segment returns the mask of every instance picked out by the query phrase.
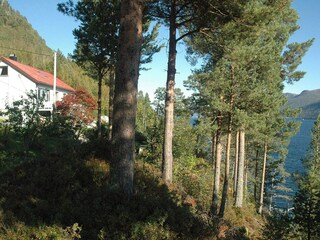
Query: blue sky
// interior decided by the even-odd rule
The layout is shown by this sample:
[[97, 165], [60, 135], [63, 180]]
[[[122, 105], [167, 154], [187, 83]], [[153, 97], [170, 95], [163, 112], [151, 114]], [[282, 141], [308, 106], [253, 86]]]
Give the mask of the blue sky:
[[[46, 42], [48, 46], [54, 50], [60, 49], [66, 55], [73, 52], [75, 41], [71, 31], [79, 24], [73, 18], [65, 16], [57, 11], [57, 3], [65, 1], [63, 0], [8, 0], [9, 4], [22, 15], [26, 17], [29, 22], [33, 27]], [[300, 28], [290, 39], [291, 42], [298, 42], [305, 41], [311, 38], [315, 38], [315, 42], [306, 55], [299, 69], [307, 72], [304, 78], [293, 85], [286, 85], [285, 92], [298, 93], [304, 90], [320, 89], [320, 4], [320, 0], [294, 0], [292, 6], [297, 10], [300, 17], [298, 22]], [[167, 56], [167, 50], [165, 47], [161, 53], [155, 55], [152, 63], [147, 66], [151, 70], [142, 72], [139, 79], [139, 90], [149, 93], [152, 99], [155, 90], [159, 87], [165, 87], [166, 78]], [[191, 73], [191, 67], [185, 59], [185, 54], [183, 46], [179, 44], [178, 49], [177, 69], [176, 82], [176, 87], [183, 89], [183, 82]], [[167, 43], [166, 29], [162, 29], [160, 39], [163, 44]], [[190, 93], [186, 93], [188, 96]]]

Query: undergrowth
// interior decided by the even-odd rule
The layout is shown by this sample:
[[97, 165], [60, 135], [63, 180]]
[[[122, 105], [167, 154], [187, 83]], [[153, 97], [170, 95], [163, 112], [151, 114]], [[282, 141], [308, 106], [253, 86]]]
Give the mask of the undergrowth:
[[159, 165], [139, 160], [135, 162], [134, 194], [130, 200], [125, 200], [109, 186], [109, 164], [108, 160], [109, 150], [106, 142], [90, 142], [79, 146], [73, 146], [70, 151], [65, 150], [50, 152], [46, 155], [42, 154], [2, 171], [0, 175], [0, 239], [33, 239], [37, 240], [58, 239], [135, 239], [157, 240], [162, 239], [250, 239], [255, 239], [259, 235], [257, 217], [254, 213], [254, 208], [248, 207], [242, 211], [228, 207], [225, 220], [212, 219], [208, 213], [211, 197], [212, 180], [210, 174], [211, 166], [202, 159], [186, 159], [178, 160], [175, 173], [175, 183], [168, 188], [162, 181]]
[[108, 239], [203, 239], [213, 235], [213, 231], [207, 223], [203, 221], [192, 211], [191, 206], [185, 204], [179, 192], [174, 189], [169, 189], [160, 181], [158, 169], [152, 165], [141, 161], [136, 161], [135, 172], [135, 193], [130, 201], [123, 201], [121, 197], [111, 189], [108, 183], [109, 162], [94, 157], [74, 158], [67, 155], [55, 155], [25, 162], [5, 172], [0, 175], [0, 207], [1, 211], [0, 232], [0, 239], [80, 239]]

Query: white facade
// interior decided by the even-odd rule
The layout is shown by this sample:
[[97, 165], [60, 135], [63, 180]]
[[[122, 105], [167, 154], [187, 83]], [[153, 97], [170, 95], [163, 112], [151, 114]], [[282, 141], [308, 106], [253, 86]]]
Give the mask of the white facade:
[[[0, 59], [0, 111], [5, 109], [6, 105], [11, 105], [15, 101], [19, 100], [26, 97], [26, 93], [32, 90], [36, 91], [39, 97], [40, 96], [46, 95], [44, 105], [44, 109], [39, 110], [52, 111], [53, 107], [53, 87], [51, 86], [38, 84], [28, 78], [24, 75], [2, 61]], [[58, 101], [62, 99], [64, 95], [68, 93], [69, 91], [57, 88], [56, 93], [56, 100]]]

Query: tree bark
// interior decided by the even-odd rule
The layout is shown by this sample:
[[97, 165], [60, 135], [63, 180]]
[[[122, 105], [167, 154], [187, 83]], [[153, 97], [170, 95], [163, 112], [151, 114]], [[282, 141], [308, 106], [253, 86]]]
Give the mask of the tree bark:
[[258, 187], [258, 175], [259, 159], [259, 150], [256, 150], [255, 166], [255, 170], [254, 179], [255, 179], [254, 186], [254, 201], [257, 202], [258, 200], [257, 192], [259, 191], [257, 191]]
[[[225, 169], [224, 184], [222, 194], [221, 204], [220, 206], [219, 217], [222, 218], [224, 217], [224, 213], [227, 205], [228, 197], [229, 186], [230, 170], [230, 156], [231, 148], [232, 130], [233, 118], [232, 114], [234, 111], [234, 101], [235, 95], [231, 93], [230, 97], [228, 119], [227, 139], [226, 150]], [[235, 69], [233, 65], [231, 65], [230, 69], [232, 85], [232, 90], [235, 86]]]
[[100, 73], [98, 73], [98, 92], [97, 109], [97, 139], [101, 139], [101, 123], [102, 101], [102, 85], [103, 75]]
[[238, 173], [238, 167], [239, 151], [239, 131], [237, 131], [236, 136], [235, 149], [235, 153], [234, 170], [234, 174], [233, 191], [233, 195], [235, 198], [237, 190]]
[[245, 133], [244, 129], [240, 129], [239, 134], [239, 156], [238, 167], [237, 188], [235, 202], [235, 206], [239, 208], [242, 208], [243, 203], [244, 185], [244, 178], [245, 158]]
[[232, 136], [231, 131], [231, 125], [232, 123], [231, 116], [229, 116], [229, 120], [227, 138], [226, 153], [225, 168], [225, 172], [223, 189], [221, 203], [219, 213], [219, 217], [223, 218], [228, 199], [229, 180], [230, 170], [230, 160], [231, 144], [231, 140]]
[[212, 167], [214, 167], [216, 154], [216, 147], [217, 143], [216, 145], [217, 141], [216, 138], [216, 134], [213, 134], [212, 139], [211, 149], [211, 153]]
[[112, 135], [113, 117], [114, 99], [114, 94], [115, 76], [115, 75], [113, 67], [110, 71], [109, 84], [109, 114], [108, 119], [109, 117], [108, 126], [109, 131], [108, 138], [111, 143], [112, 139]]
[[114, 117], [112, 133], [112, 159], [110, 172], [111, 174], [111, 180], [114, 187], [119, 193], [123, 194], [123, 198], [130, 198], [133, 193], [134, 158], [135, 124], [136, 120], [137, 90], [142, 39], [142, 0], [121, 0], [121, 12], [118, 55], [118, 60], [116, 66], [115, 93], [114, 98]]
[[243, 194], [243, 198], [245, 201], [247, 197], [248, 187], [248, 161], [245, 157], [244, 172], [244, 181]]
[[213, 194], [212, 198], [211, 213], [215, 217], [218, 213], [218, 206], [219, 200], [220, 182], [221, 166], [222, 152], [221, 133], [221, 117], [222, 117], [219, 113], [218, 120], [218, 128], [215, 135], [216, 139], [216, 145], [215, 150], [216, 150], [215, 154], [214, 175]]
[[264, 201], [264, 193], [265, 177], [266, 169], [267, 153], [267, 145], [265, 142], [264, 147], [264, 151], [263, 164], [261, 180], [260, 195], [259, 208], [258, 213], [261, 214], [262, 214], [263, 207]]
[[174, 117], [174, 99], [175, 95], [174, 91], [176, 68], [176, 22], [176, 0], [172, 0], [171, 3], [170, 23], [169, 32], [169, 53], [168, 60], [167, 79], [166, 88], [165, 111], [165, 119], [164, 134], [163, 147], [162, 170], [162, 178], [166, 184], [171, 184], [172, 182], [173, 155], [172, 152], [173, 139]]

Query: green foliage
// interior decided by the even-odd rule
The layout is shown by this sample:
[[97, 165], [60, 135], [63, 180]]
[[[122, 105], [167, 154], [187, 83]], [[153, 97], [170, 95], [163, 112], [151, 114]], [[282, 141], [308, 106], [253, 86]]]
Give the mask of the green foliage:
[[22, 98], [14, 102], [13, 102], [12, 106], [8, 105], [6, 106], [6, 110], [1, 114], [8, 118], [8, 122], [9, 130], [13, 131], [20, 140], [23, 151], [27, 153], [31, 147], [41, 143], [41, 131], [47, 124], [47, 118], [41, 116], [37, 109], [43, 105], [43, 99], [38, 99], [37, 94], [31, 91], [26, 94], [26, 98]]
[[201, 158], [197, 158], [191, 155], [187, 156], [182, 156], [176, 160], [174, 167], [174, 177], [175, 181], [183, 186], [185, 194], [189, 195], [190, 200], [189, 204], [194, 205], [199, 211], [204, 212], [210, 207], [211, 201], [211, 197], [212, 185], [213, 177], [211, 173], [212, 165], [206, 160]]
[[56, 115], [55, 117], [45, 116], [42, 112], [38, 110], [42, 103], [42, 99], [32, 92], [28, 93], [26, 98], [14, 102], [12, 106], [7, 106], [6, 111], [1, 114], [8, 120], [1, 123], [1, 130], [0, 167], [0, 172], [9, 170], [11, 168], [29, 160], [35, 159], [42, 155], [53, 154], [65, 154], [66, 152], [70, 153], [79, 146], [79, 137], [84, 126], [80, 124], [74, 124], [74, 121], [69, 118], [62, 115]]
[[80, 232], [81, 228], [78, 224], [74, 224], [70, 227], [63, 228], [57, 225], [47, 226], [31, 227], [26, 225], [22, 223], [17, 223], [9, 228], [5, 226], [0, 233], [0, 238], [5, 239], [26, 240], [24, 239], [43, 240], [76, 240], [81, 239]]
[[[291, 2], [267, 1], [253, 1], [227, 1], [224, 5], [227, 9], [225, 17], [232, 16], [237, 21], [228, 21], [227, 19], [216, 26], [206, 29], [203, 34], [199, 34], [191, 37], [188, 42], [189, 46], [189, 51], [204, 60], [201, 68], [193, 73], [186, 83], [190, 89], [195, 91], [191, 99], [192, 107], [203, 118], [207, 118], [208, 123], [207, 128], [213, 136], [219, 126], [219, 134], [225, 135], [230, 131], [235, 132], [241, 129], [245, 129], [246, 137], [247, 185], [250, 192], [253, 174], [257, 180], [257, 173], [260, 167], [257, 160], [257, 169], [250, 162], [266, 143], [268, 147], [268, 155], [276, 157], [276, 161], [270, 161], [274, 165], [269, 164], [268, 171], [275, 178], [270, 178], [271, 185], [275, 184], [275, 180], [281, 182], [284, 178], [283, 164], [288, 140], [297, 129], [284, 119], [293, 116], [283, 109], [285, 98], [282, 93], [284, 81], [299, 80], [302, 75], [296, 68], [301, 63], [301, 59], [312, 43], [312, 40], [301, 44], [292, 44], [285, 48], [290, 35], [298, 28], [297, 23], [298, 15], [291, 7]], [[253, 182], [256, 188], [258, 182]]]
[[285, 213], [278, 211], [273, 211], [267, 217], [267, 222], [263, 230], [263, 239], [270, 240], [289, 240], [294, 239], [295, 233], [297, 229], [296, 228], [293, 222], [291, 217], [286, 213]]
[[320, 185], [318, 179], [319, 175], [315, 180], [311, 173], [307, 177], [303, 179], [299, 186], [299, 190], [296, 195], [294, 201], [294, 221], [297, 225], [299, 230], [300, 230], [299, 235], [305, 239], [319, 239], [320, 225], [319, 217], [320, 215], [319, 206], [320, 208], [320, 193], [319, 189]]
[[[165, 89], [163, 88], [158, 88], [155, 93], [155, 99], [152, 104], [155, 109], [152, 108], [151, 103], [147, 94], [144, 95], [142, 91], [138, 93], [137, 116], [137, 126], [138, 134], [136, 134], [136, 139], [138, 146], [142, 145], [144, 149], [141, 155], [144, 159], [154, 161], [161, 158], [163, 138], [164, 111]], [[190, 118], [187, 101], [182, 92], [178, 87], [175, 91], [176, 95], [175, 114], [174, 145], [173, 151], [174, 157], [179, 158], [183, 156], [192, 156], [196, 151], [196, 141], [197, 141], [195, 132], [190, 122]]]
[[88, 74], [99, 81], [104, 77], [108, 70], [115, 66], [116, 59], [120, 12], [120, 1], [81, 1], [74, 3], [71, 1], [58, 4], [58, 10], [64, 14], [73, 17], [81, 23], [79, 27], [72, 32], [77, 40], [76, 44], [76, 48], [72, 57], [88, 72]]
[[[185, 195], [181, 195], [176, 189], [169, 190], [159, 179], [160, 172], [153, 165], [137, 162], [135, 174], [135, 194], [132, 201], [124, 201], [120, 195], [109, 186], [109, 163], [91, 156], [99, 156], [107, 157], [111, 155], [107, 150], [108, 143], [94, 141], [81, 144], [77, 139], [77, 130], [71, 122], [57, 115], [46, 126], [39, 126], [40, 136], [44, 144], [42, 151], [31, 160], [21, 162], [1, 170], [0, 179], [0, 207], [1, 213], [0, 238], [25, 239], [80, 239], [98, 239], [157, 239], [193, 239], [205, 237], [210, 232], [206, 223], [199, 220], [189, 206], [183, 204]], [[6, 148], [3, 152], [9, 158], [10, 152]]]
[[156, 120], [156, 114], [151, 105], [151, 101], [150, 101], [148, 93], [145, 94], [141, 91], [139, 91], [137, 98], [137, 104], [136, 123], [136, 130], [144, 134], [148, 133], [147, 132], [147, 129], [153, 126], [153, 125]]
[[287, 45], [287, 49], [283, 52], [282, 57], [282, 62], [283, 64], [281, 76], [287, 83], [291, 83], [291, 84], [295, 81], [300, 81], [298, 80], [302, 79], [305, 74], [305, 72], [295, 70], [299, 67], [298, 66], [302, 63], [302, 58], [306, 53], [315, 40], [313, 39], [312, 39], [302, 43], [291, 43]]
[[[109, 177], [109, 163], [95, 158], [73, 158], [73, 154], [66, 154], [63, 156], [47, 157], [23, 164], [0, 175], [1, 183], [0, 187], [1, 197], [0, 205], [2, 220], [0, 224], [0, 236], [5, 239], [12, 234], [23, 237], [34, 235], [38, 237], [49, 236], [51, 227], [58, 226], [64, 229], [77, 223], [74, 227], [68, 228], [74, 235], [81, 234], [81, 239], [105, 239], [202, 239], [210, 232], [204, 222], [200, 221], [188, 206], [182, 205], [181, 196], [178, 191], [174, 189], [170, 190], [159, 181], [160, 172], [152, 165], [138, 161], [136, 165], [135, 193], [131, 201], [122, 201], [121, 196], [114, 192], [108, 183]], [[21, 226], [19, 231], [15, 226], [21, 222], [28, 223]], [[46, 226], [46, 231], [40, 231], [42, 226]]]
[[312, 132], [312, 139], [309, 152], [304, 160], [304, 164], [306, 168], [306, 173], [302, 175], [298, 178], [299, 189], [295, 196], [294, 200], [293, 213], [289, 215], [278, 212], [274, 212], [267, 220], [267, 223], [264, 230], [264, 235], [265, 239], [319, 239], [320, 225], [319, 217], [320, 215], [319, 208], [320, 210], [320, 196], [319, 156], [318, 152], [319, 146], [319, 128], [320, 122], [318, 117]]
[[166, 221], [168, 216], [156, 216], [160, 213], [155, 213], [155, 216], [151, 216], [148, 220], [147, 222], [138, 223], [133, 226], [132, 234], [131, 239], [134, 240], [151, 240], [164, 239], [162, 240], [169, 239], [176, 239], [177, 237], [174, 233], [170, 232], [170, 230], [164, 226], [165, 221]]
[[196, 152], [197, 137], [195, 133], [195, 129], [191, 126], [189, 116], [185, 117], [185, 116], [181, 117], [178, 117], [175, 119], [175, 123], [173, 143], [173, 156], [176, 158], [180, 158], [194, 156]]
[[294, 221], [297, 225], [299, 230], [299, 235], [308, 240], [313, 239], [317, 239], [320, 237], [319, 233], [320, 233], [320, 177], [319, 168], [320, 170], [319, 158], [319, 144], [320, 134], [319, 130], [320, 126], [320, 118], [319, 116], [314, 125], [312, 132], [312, 138], [309, 152], [304, 160], [304, 164], [306, 168], [306, 172], [304, 176], [300, 176], [299, 181], [299, 189], [295, 197], [294, 202]]

